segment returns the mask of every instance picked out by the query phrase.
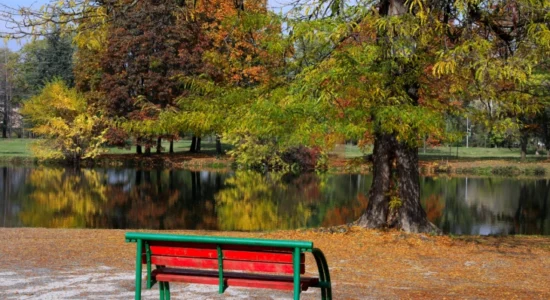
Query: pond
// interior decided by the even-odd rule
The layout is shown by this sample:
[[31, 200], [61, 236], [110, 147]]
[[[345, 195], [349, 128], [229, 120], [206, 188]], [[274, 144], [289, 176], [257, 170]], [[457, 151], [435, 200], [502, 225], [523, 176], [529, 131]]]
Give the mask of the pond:
[[[356, 220], [366, 209], [368, 191], [373, 178], [369, 175], [353, 174], [319, 174], [311, 173], [298, 175], [262, 174], [250, 171], [217, 172], [213, 171], [112, 169], [70, 169], [46, 167], [0, 167], [0, 227], [100, 228], [135, 229], [194, 229], [256, 231], [340, 225]], [[529, 234], [550, 235], [550, 226], [548, 200], [550, 189], [550, 181], [545, 179], [537, 180], [497, 178], [469, 178], [423, 177], [421, 181], [422, 189], [422, 203], [431, 221], [449, 234]]]

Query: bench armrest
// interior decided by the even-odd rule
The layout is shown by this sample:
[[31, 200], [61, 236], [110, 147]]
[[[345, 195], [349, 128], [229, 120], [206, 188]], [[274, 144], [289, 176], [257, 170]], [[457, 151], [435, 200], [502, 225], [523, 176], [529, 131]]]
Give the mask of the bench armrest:
[[313, 248], [311, 251], [315, 259], [318, 269], [319, 277], [319, 281], [318, 285], [321, 289], [322, 299], [332, 299], [332, 290], [331, 285], [330, 274], [328, 264], [326, 259], [322, 251], [317, 248]]

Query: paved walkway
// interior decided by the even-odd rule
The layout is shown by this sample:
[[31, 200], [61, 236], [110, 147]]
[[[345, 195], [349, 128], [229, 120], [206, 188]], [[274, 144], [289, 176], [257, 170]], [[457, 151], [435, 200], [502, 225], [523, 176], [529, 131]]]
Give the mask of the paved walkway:
[[[8, 271], [0, 272], [0, 299], [45, 299], [134, 299], [134, 275], [130, 272], [124, 272], [116, 271], [108, 267], [100, 267], [96, 269], [79, 269], [63, 271], [44, 269], [38, 269], [20, 273]], [[288, 292], [273, 291], [239, 288], [229, 288], [223, 295], [219, 295], [217, 286], [192, 284], [171, 284], [171, 295], [173, 299], [192, 299], [196, 300], [211, 299], [229, 299], [233, 300], [242, 299], [292, 299], [292, 293]], [[159, 299], [158, 286], [150, 290], [143, 289], [142, 294], [142, 299]], [[320, 299], [320, 293], [315, 290], [310, 290], [303, 293], [303, 299]]]

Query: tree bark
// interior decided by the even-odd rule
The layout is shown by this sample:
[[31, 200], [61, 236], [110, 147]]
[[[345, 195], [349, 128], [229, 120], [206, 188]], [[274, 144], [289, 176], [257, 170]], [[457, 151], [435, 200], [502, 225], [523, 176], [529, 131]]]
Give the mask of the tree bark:
[[195, 152], [197, 152], [197, 153], [201, 151], [201, 137], [198, 137], [196, 143], [196, 147]]
[[369, 201], [367, 206], [367, 210], [360, 218], [357, 222], [359, 226], [370, 228], [378, 228], [387, 227], [387, 221], [389, 209], [389, 194], [391, 186], [391, 164], [393, 159], [392, 150], [394, 147], [393, 137], [388, 134], [376, 134], [375, 138], [373, 154], [373, 180], [369, 194]]
[[173, 139], [170, 140], [169, 153], [172, 154], [174, 153], [174, 143]]
[[520, 136], [521, 150], [521, 160], [526, 160], [527, 151], [527, 147], [529, 135], [526, 131], [522, 130], [520, 132], [521, 138]]
[[8, 119], [7, 102], [5, 102], [4, 110], [3, 114], [2, 129], [2, 138], [7, 138]]
[[189, 151], [193, 153], [197, 152], [196, 151], [197, 137], [193, 135], [192, 138], [191, 142], [190, 149]]
[[395, 149], [396, 155], [396, 161], [398, 194], [401, 201], [401, 205], [398, 210], [397, 217], [397, 227], [407, 232], [439, 232], [436, 226], [428, 221], [426, 212], [422, 207], [420, 201], [420, 177], [418, 167], [418, 149], [415, 147], [403, 142], [397, 144]]
[[144, 153], [142, 151], [142, 146], [140, 145], [136, 145], [136, 154], [140, 154]]
[[159, 154], [160, 154], [162, 149], [162, 138], [160, 137], [157, 138], [156, 153]]
[[216, 135], [216, 151], [217, 155], [221, 155], [223, 154], [222, 152], [222, 148], [221, 143], [220, 136]]

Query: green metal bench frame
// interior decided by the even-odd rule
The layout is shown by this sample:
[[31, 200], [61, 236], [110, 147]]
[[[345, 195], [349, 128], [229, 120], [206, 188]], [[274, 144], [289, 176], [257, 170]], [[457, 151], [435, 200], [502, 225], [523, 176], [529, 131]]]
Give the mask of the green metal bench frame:
[[[151, 288], [154, 283], [151, 280], [151, 274], [152, 270], [150, 254], [148, 250], [148, 241], [154, 241], [192, 243], [201, 243], [216, 244], [218, 252], [219, 293], [222, 294], [225, 289], [223, 275], [223, 258], [221, 254], [221, 245], [231, 245], [248, 246], [271, 247], [293, 249], [293, 284], [294, 288], [293, 292], [295, 300], [299, 300], [301, 291], [300, 284], [300, 257], [301, 253], [310, 252], [314, 257], [318, 268], [319, 276], [319, 283], [311, 286], [320, 288], [322, 299], [332, 300], [332, 290], [328, 265], [325, 257], [321, 250], [313, 247], [313, 242], [308, 241], [280, 240], [243, 238], [206, 236], [181, 235], [171, 234], [162, 234], [129, 232], [125, 234], [126, 242], [135, 242], [137, 245], [136, 255], [135, 292], [135, 300], [141, 299], [142, 267], [142, 254], [145, 247], [147, 266], [147, 287]], [[168, 285], [161, 282], [159, 286], [161, 297], [170, 298], [169, 289]]]

